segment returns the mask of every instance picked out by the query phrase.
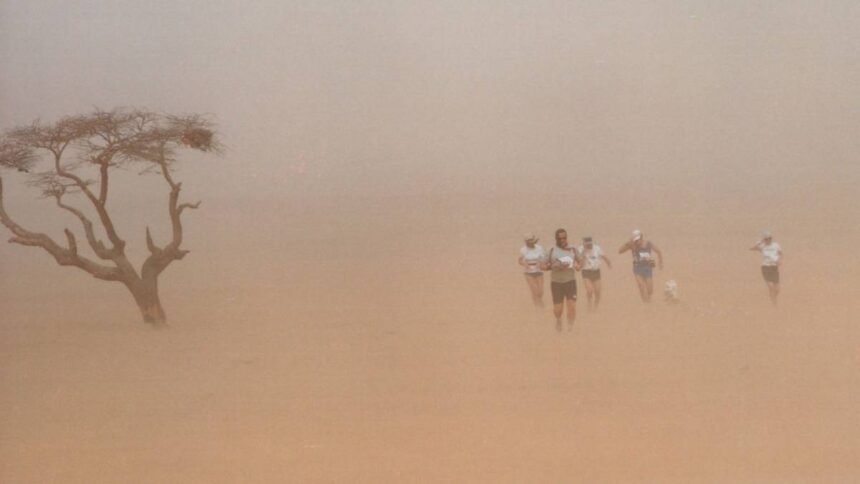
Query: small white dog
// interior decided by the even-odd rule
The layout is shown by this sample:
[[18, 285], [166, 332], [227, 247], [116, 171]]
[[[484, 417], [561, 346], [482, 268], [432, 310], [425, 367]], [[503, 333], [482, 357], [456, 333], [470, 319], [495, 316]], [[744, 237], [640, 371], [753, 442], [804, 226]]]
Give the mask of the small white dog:
[[677, 282], [674, 280], [670, 280], [665, 283], [664, 290], [664, 301], [670, 304], [674, 304], [679, 302], [679, 291]]

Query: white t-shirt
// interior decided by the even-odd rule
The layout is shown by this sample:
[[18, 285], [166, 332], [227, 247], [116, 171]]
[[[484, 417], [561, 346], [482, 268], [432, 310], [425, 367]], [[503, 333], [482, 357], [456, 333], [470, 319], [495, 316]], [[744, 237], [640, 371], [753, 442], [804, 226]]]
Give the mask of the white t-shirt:
[[523, 258], [525, 263], [527, 264], [525, 273], [536, 273], [541, 272], [540, 265], [546, 258], [546, 254], [543, 248], [538, 243], [532, 248], [525, 246], [520, 249], [520, 254]]
[[777, 266], [781, 256], [780, 257], [781, 248], [779, 244], [775, 242], [771, 242], [770, 244], [765, 244], [761, 242], [757, 246], [763, 257], [762, 264], [764, 266]]
[[578, 250], [579, 254], [584, 258], [584, 262], [582, 270], [593, 271], [600, 269], [600, 258], [603, 254], [602, 249], [596, 244], [592, 244], [592, 248], [589, 250], [585, 249], [584, 245], [579, 245]]

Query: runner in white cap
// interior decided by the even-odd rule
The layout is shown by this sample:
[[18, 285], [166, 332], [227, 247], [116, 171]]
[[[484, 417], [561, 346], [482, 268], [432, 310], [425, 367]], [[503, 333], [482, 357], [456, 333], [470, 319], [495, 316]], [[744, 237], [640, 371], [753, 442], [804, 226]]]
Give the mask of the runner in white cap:
[[[623, 253], [627, 251], [631, 251], [633, 256], [633, 270], [641, 298], [643, 302], [650, 302], [653, 292], [653, 270], [655, 266], [662, 270], [663, 264], [663, 260], [662, 253], [656, 245], [645, 239], [643, 233], [638, 229], [633, 231], [631, 239], [619, 248], [619, 253]], [[656, 253], [656, 261], [654, 256]]]
[[525, 268], [524, 276], [529, 288], [533, 302], [536, 307], [543, 307], [543, 288], [544, 281], [542, 267], [546, 260], [546, 253], [542, 246], [537, 244], [538, 239], [532, 232], [524, 235], [525, 246], [521, 247], [518, 263]]
[[601, 274], [600, 269], [601, 259], [606, 262], [607, 266], [611, 269], [611, 261], [604, 255], [600, 246], [594, 243], [592, 237], [588, 236], [583, 238], [583, 244], [578, 247], [578, 251], [583, 261], [583, 266], [581, 272], [587, 295], [588, 310], [596, 309], [599, 305], [601, 296]]
[[762, 255], [761, 273], [768, 287], [769, 292], [769, 296], [773, 304], [776, 305], [780, 289], [780, 281], [779, 268], [782, 262], [783, 253], [780, 245], [773, 240], [772, 234], [768, 231], [763, 231], [761, 238], [750, 250], [755, 251], [759, 251]]

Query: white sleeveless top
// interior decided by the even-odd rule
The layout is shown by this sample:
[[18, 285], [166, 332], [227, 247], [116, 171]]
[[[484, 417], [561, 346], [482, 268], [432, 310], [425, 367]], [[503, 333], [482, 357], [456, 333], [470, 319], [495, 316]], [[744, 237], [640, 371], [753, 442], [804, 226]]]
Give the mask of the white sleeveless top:
[[526, 264], [527, 264], [525, 272], [528, 273], [538, 273], [542, 272], [540, 268], [540, 263], [546, 260], [546, 252], [539, 244], [535, 244], [534, 248], [530, 248], [526, 245], [520, 249], [520, 254], [523, 258]]
[[579, 253], [584, 259], [582, 270], [593, 271], [600, 269], [600, 258], [603, 254], [602, 250], [598, 244], [592, 244], [592, 248], [590, 251], [585, 249], [584, 245], [580, 245], [578, 248]]
[[771, 242], [770, 244], [759, 243], [758, 247], [763, 259], [762, 262], [762, 266], [777, 266], [779, 261], [781, 248], [779, 244], [775, 242]]

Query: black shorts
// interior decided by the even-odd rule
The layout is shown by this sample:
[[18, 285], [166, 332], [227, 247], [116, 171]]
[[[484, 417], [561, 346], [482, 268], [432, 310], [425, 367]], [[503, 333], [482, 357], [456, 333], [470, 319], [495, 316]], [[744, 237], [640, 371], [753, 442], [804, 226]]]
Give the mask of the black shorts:
[[767, 282], [779, 284], [780, 280], [779, 272], [777, 266], [762, 266], [761, 269], [762, 275], [765, 281]]
[[576, 280], [562, 283], [556, 282], [551, 282], [551, 288], [553, 304], [562, 304], [565, 298], [575, 302], [577, 299], [577, 289]]
[[601, 274], [599, 269], [595, 270], [582, 270], [582, 275], [584, 279], [587, 279], [591, 281], [599, 281], [601, 278]]
[[525, 276], [530, 277], [539, 277], [543, 276], [543, 272], [524, 272]]

